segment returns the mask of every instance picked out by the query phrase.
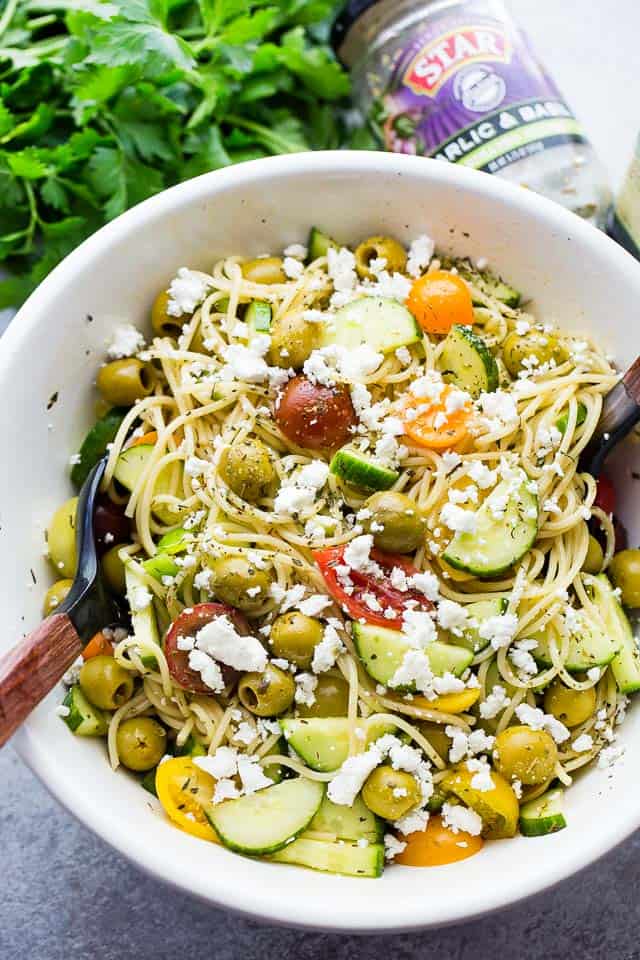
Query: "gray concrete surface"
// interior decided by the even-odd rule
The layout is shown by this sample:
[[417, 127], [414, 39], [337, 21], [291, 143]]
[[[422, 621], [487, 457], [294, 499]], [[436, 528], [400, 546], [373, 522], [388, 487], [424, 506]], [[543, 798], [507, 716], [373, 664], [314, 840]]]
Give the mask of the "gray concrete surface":
[[[488, 918], [434, 933], [365, 938], [305, 933], [265, 927], [236, 918], [177, 893], [143, 875], [62, 811], [9, 748], [0, 753], [0, 960], [181, 960], [188, 958], [227, 960], [262, 960], [274, 956], [304, 960], [367, 958], [462, 960], [636, 960], [640, 957], [639, 936], [640, 834], [594, 866], [550, 892]], [[615, 185], [620, 182], [640, 120], [638, 108], [640, 12], [639, 0], [561, 0], [512, 0], [512, 9], [528, 29], [539, 51], [590, 133]]]

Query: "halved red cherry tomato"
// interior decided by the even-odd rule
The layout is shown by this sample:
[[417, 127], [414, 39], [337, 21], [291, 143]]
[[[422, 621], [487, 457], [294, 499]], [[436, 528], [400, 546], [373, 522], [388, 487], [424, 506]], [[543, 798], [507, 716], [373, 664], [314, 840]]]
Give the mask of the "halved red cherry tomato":
[[330, 450], [343, 445], [350, 437], [357, 420], [348, 388], [341, 386], [329, 387], [314, 383], [302, 376], [297, 376], [288, 382], [278, 403], [275, 412], [275, 420], [285, 436], [298, 446], [315, 450]]
[[[178, 638], [183, 637], [192, 637], [206, 624], [219, 617], [226, 615], [234, 625], [239, 634], [246, 635], [250, 633], [249, 625], [243, 615], [233, 607], [218, 603], [201, 603], [182, 612], [171, 626], [166, 636], [164, 650], [169, 670], [174, 680], [183, 688], [195, 693], [212, 695], [212, 690], [202, 680], [200, 674], [192, 669], [188, 664], [189, 651], [178, 649]], [[219, 664], [226, 684], [231, 683], [236, 676], [236, 671], [223, 664]]]
[[594, 504], [608, 514], [614, 513], [616, 505], [616, 497], [615, 490], [611, 481], [606, 475], [602, 474], [597, 481], [597, 491]]
[[[389, 579], [392, 570], [399, 566], [408, 577], [420, 572], [402, 556], [372, 549], [369, 556], [382, 568], [384, 578], [377, 578], [372, 575], [351, 569], [349, 576], [356, 589], [352, 595], [346, 591], [340, 581], [336, 568], [344, 564], [345, 545], [314, 551], [313, 555], [322, 575], [329, 593], [354, 620], [364, 619], [369, 623], [391, 628], [401, 629], [402, 625], [402, 615], [408, 600], [414, 600], [422, 610], [430, 610], [433, 606], [420, 591], [412, 589], [401, 591], [391, 586]], [[360, 597], [363, 593], [372, 594], [384, 609], [380, 612], [373, 611]], [[384, 610], [389, 608], [398, 612], [396, 617], [384, 617]]]

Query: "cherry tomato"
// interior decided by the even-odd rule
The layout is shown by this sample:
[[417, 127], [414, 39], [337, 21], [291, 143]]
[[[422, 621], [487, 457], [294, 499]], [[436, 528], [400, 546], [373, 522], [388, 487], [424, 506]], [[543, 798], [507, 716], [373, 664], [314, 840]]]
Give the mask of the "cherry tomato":
[[594, 505], [601, 509], [607, 514], [614, 514], [616, 505], [616, 497], [615, 490], [611, 481], [606, 475], [602, 474], [597, 481], [597, 490]]
[[[232, 622], [239, 633], [247, 636], [250, 632], [248, 623], [242, 614], [233, 607], [218, 603], [201, 603], [182, 612], [170, 627], [165, 639], [164, 651], [171, 676], [183, 688], [196, 693], [212, 695], [212, 690], [202, 680], [200, 674], [192, 669], [188, 663], [189, 652], [178, 648], [178, 638], [183, 637], [192, 637], [206, 624], [219, 617], [226, 615]], [[237, 676], [236, 671], [224, 664], [219, 664], [226, 684], [230, 684]]]
[[463, 831], [455, 833], [444, 825], [440, 815], [430, 817], [426, 830], [409, 835], [405, 849], [394, 859], [395, 863], [411, 866], [426, 867], [443, 865], [463, 860], [472, 856], [479, 852], [483, 845], [482, 838]]
[[[349, 576], [356, 589], [353, 594], [347, 593], [339, 580], [336, 568], [344, 564], [345, 545], [322, 550], [314, 551], [313, 555], [323, 577], [329, 593], [353, 619], [364, 619], [369, 623], [391, 628], [401, 629], [402, 625], [402, 615], [408, 600], [416, 600], [419, 608], [426, 610], [432, 609], [432, 605], [421, 592], [414, 590], [400, 591], [390, 585], [389, 576], [393, 568], [400, 567], [407, 576], [419, 573], [417, 569], [402, 556], [383, 552], [375, 549], [371, 550], [370, 556], [382, 569], [384, 577], [377, 579], [372, 575], [352, 569]], [[373, 610], [359, 597], [364, 593], [373, 594], [384, 609], [379, 613]], [[396, 611], [398, 615], [391, 618], [384, 617], [384, 610], [389, 608]]]
[[[439, 402], [427, 405], [421, 399], [410, 394], [406, 397], [404, 423], [405, 432], [416, 444], [433, 449], [448, 449], [461, 443], [467, 435], [471, 410], [469, 404], [449, 413], [445, 410], [447, 397], [453, 395], [456, 388], [445, 384]], [[415, 412], [412, 417], [409, 412]]]
[[332, 449], [343, 445], [350, 437], [357, 420], [348, 389], [342, 386], [328, 387], [314, 384], [303, 376], [298, 376], [288, 381], [275, 411], [275, 419], [283, 434], [293, 443], [299, 446], [315, 450]]
[[212, 776], [194, 764], [190, 757], [177, 757], [160, 763], [157, 768], [155, 784], [158, 798], [165, 812], [174, 823], [186, 832], [196, 837], [218, 843], [217, 835], [209, 823], [204, 812], [204, 807], [212, 802], [216, 781]]
[[473, 321], [473, 308], [471, 295], [465, 282], [458, 275], [445, 271], [434, 271], [419, 278], [412, 285], [407, 301], [407, 306], [425, 332], [436, 334], [447, 334], [454, 324], [471, 325]]
[[130, 520], [125, 516], [123, 507], [114, 503], [107, 495], [100, 495], [96, 500], [93, 523], [97, 550], [100, 555], [116, 544], [128, 541], [130, 537]]

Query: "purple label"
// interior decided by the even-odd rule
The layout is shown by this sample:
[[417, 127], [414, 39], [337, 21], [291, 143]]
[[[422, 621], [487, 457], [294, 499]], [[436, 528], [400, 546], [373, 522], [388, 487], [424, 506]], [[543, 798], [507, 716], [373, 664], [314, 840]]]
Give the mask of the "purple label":
[[582, 130], [554, 84], [535, 58], [524, 34], [513, 25], [487, 15], [482, 3], [466, 3], [464, 11], [449, 12], [434, 16], [394, 58], [396, 64], [388, 90], [383, 99], [383, 132], [386, 148], [394, 151], [434, 156], [492, 172], [523, 157], [560, 143], [585, 141]]

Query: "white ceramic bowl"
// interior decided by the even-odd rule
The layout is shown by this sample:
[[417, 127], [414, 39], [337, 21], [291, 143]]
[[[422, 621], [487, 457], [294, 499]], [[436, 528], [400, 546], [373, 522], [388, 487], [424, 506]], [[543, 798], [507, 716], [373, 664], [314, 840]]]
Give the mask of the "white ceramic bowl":
[[[640, 265], [599, 232], [551, 202], [492, 177], [434, 161], [379, 153], [334, 152], [288, 156], [253, 162], [200, 177], [145, 202], [102, 229], [65, 260], [29, 299], [0, 343], [0, 432], [9, 451], [0, 479], [0, 563], [5, 590], [0, 647], [7, 647], [38, 622], [43, 592], [51, 576], [43, 555], [43, 530], [54, 508], [69, 495], [68, 460], [92, 418], [94, 377], [112, 327], [124, 318], [144, 327], [152, 299], [182, 265], [206, 269], [222, 254], [256, 255], [304, 240], [312, 223], [347, 243], [375, 233], [390, 233], [406, 241], [427, 231], [439, 246], [473, 258], [486, 257], [493, 268], [535, 300], [538, 313], [569, 328], [595, 331], [624, 366], [640, 352], [640, 331], [636, 320], [640, 295]], [[632, 709], [620, 735], [628, 757], [608, 771], [592, 769], [566, 795], [568, 829], [548, 838], [499, 841], [464, 863], [428, 870], [394, 867], [376, 881], [348, 879], [245, 859], [173, 829], [138, 784], [125, 773], [112, 774], [102, 744], [72, 737], [53, 711], [62, 694], [56, 689], [32, 715], [15, 739], [17, 750], [62, 804], [105, 840], [147, 871], [213, 903], [275, 922], [347, 931], [401, 930], [449, 923], [494, 909], [546, 888], [596, 859], [640, 825], [634, 754], [640, 744], [640, 710]], [[629, 497], [622, 513], [634, 544], [639, 541], [640, 521], [633, 515], [629, 449], [617, 457], [618, 489]]]

